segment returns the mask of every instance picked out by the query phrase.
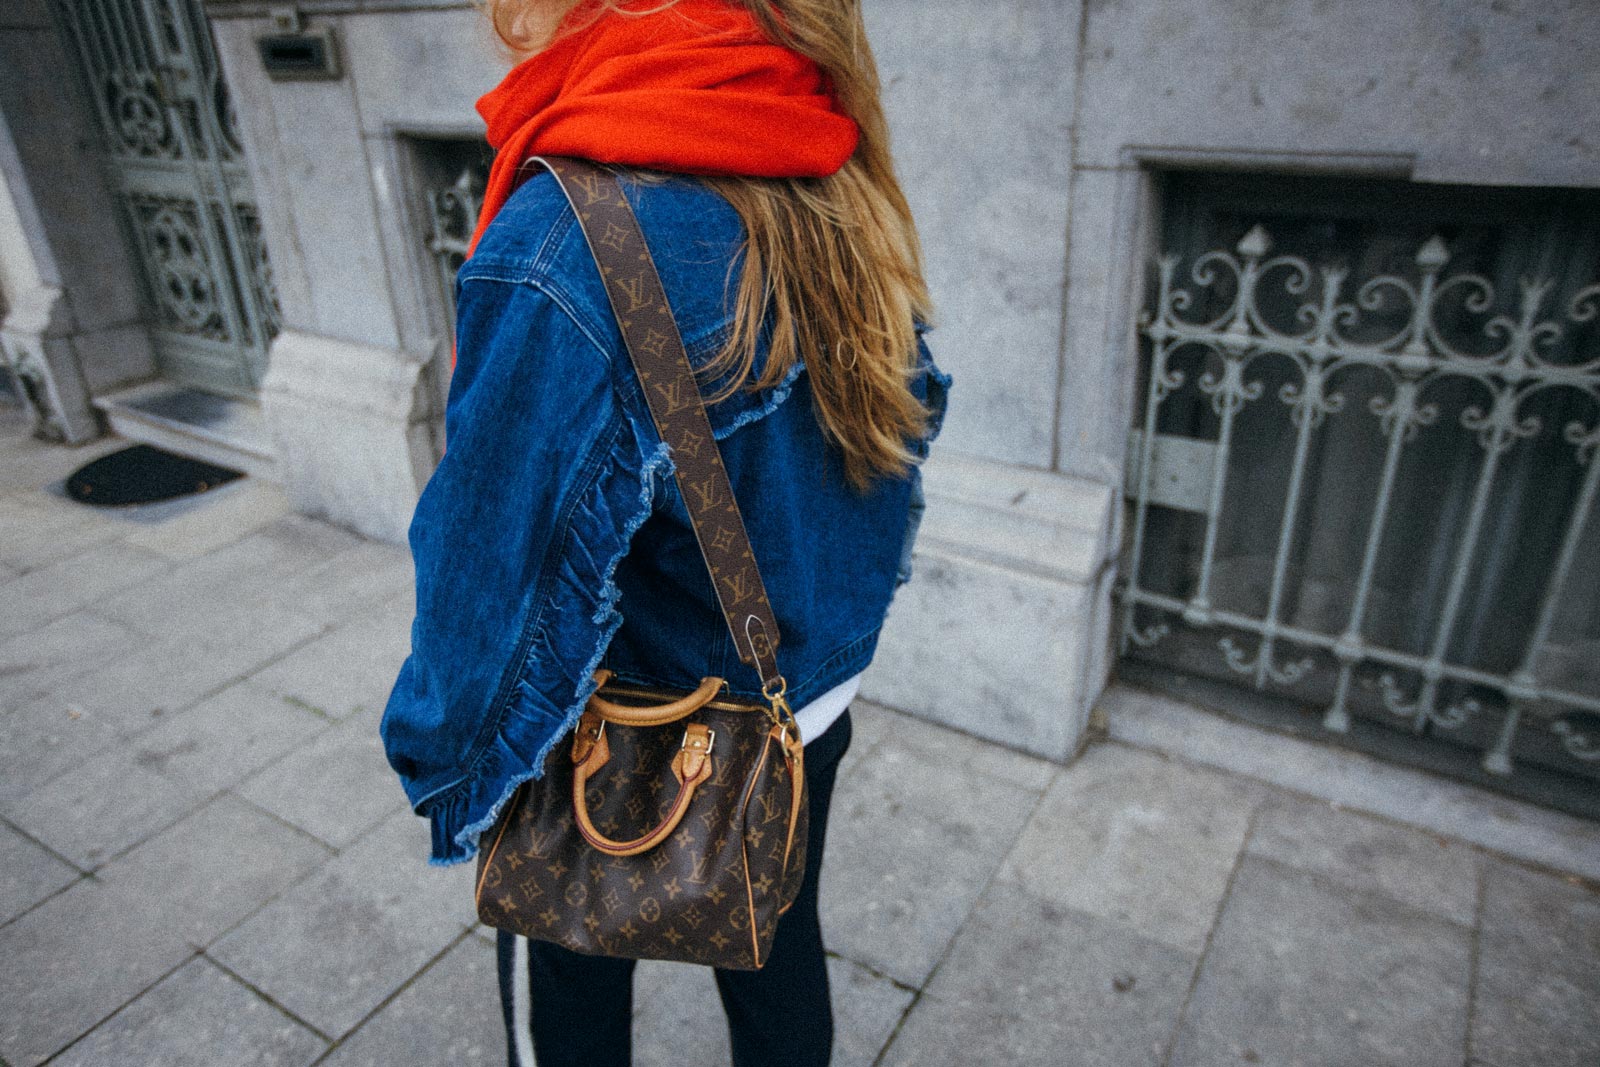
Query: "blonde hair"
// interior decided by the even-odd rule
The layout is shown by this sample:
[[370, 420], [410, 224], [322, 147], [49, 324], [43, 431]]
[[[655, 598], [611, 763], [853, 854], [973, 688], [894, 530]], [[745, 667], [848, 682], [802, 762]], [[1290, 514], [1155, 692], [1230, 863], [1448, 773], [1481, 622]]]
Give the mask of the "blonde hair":
[[[863, 493], [879, 475], [903, 475], [916, 460], [906, 441], [926, 433], [928, 413], [910, 390], [917, 369], [915, 322], [928, 322], [932, 313], [914, 221], [893, 169], [879, 79], [857, 0], [725, 0], [748, 10], [771, 40], [813, 60], [825, 74], [843, 112], [859, 124], [860, 138], [854, 154], [839, 171], [829, 177], [784, 179], [716, 177], [702, 179], [733, 206], [745, 227], [744, 263], [735, 298], [732, 334], [703, 371], [707, 380], [727, 379], [708, 401], [724, 399], [740, 388], [761, 389], [780, 383], [798, 358], [806, 365], [818, 421], [826, 438], [840, 449], [848, 483]], [[497, 35], [514, 56], [545, 48], [577, 0], [483, 0]], [[678, 0], [662, 0], [646, 8], [628, 0], [599, 0], [593, 16], [639, 17], [671, 8]], [[770, 321], [770, 349], [761, 375], [750, 381], [764, 326]], [[587, 23], [562, 29], [573, 33]]]

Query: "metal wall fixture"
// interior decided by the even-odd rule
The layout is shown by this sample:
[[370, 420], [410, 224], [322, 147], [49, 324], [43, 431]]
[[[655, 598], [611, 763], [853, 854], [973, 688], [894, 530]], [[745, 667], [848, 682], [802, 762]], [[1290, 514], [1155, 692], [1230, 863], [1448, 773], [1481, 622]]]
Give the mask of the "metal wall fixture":
[[307, 27], [303, 15], [292, 4], [269, 9], [274, 31], [256, 37], [256, 46], [263, 68], [270, 78], [282, 81], [329, 80], [341, 78], [343, 72], [336, 34], [331, 26]]
[[279, 306], [233, 111], [199, 0], [53, 0], [54, 11], [76, 50], [87, 92], [100, 124], [114, 188], [145, 281], [151, 330], [163, 376], [182, 383], [240, 395], [252, 394], [265, 370], [268, 344], [280, 327]]
[[[1600, 761], [1600, 632], [1589, 588], [1595, 579], [1595, 514], [1600, 482], [1600, 288], [1592, 279], [1520, 278], [1511, 286], [1476, 273], [1447, 273], [1451, 250], [1438, 235], [1416, 248], [1411, 272], [1353, 279], [1346, 268], [1273, 253], [1268, 232], [1256, 224], [1232, 250], [1213, 249], [1195, 257], [1183, 282], [1176, 253], [1159, 257], [1151, 306], [1138, 325], [1146, 350], [1142, 411], [1131, 441], [1127, 483], [1132, 519], [1120, 590], [1122, 652], [1146, 658], [1181, 635], [1194, 657], [1208, 640], [1219, 671], [1264, 690], [1291, 690], [1302, 703], [1321, 693], [1325, 729], [1348, 732], [1355, 699], [1415, 731], [1477, 732], [1484, 770], [1510, 775], [1519, 732], [1537, 729], [1579, 767]], [[1307, 556], [1312, 524], [1341, 524], [1349, 562], [1327, 590], [1310, 589], [1318, 561]], [[1229, 588], [1222, 543], [1252, 537], [1261, 546], [1253, 594]], [[1330, 496], [1323, 474], [1356, 453], [1325, 448], [1335, 422], [1364, 443], [1363, 471]], [[1538, 491], [1517, 490], [1530, 505], [1507, 508], [1510, 463], [1539, 438]], [[1413, 555], [1437, 572], [1431, 580], [1379, 576], [1429, 528], [1438, 550]], [[1280, 428], [1276, 453], [1240, 466], [1240, 441], [1274, 418]], [[1179, 396], [1203, 415], [1204, 433], [1186, 436], [1162, 425], [1163, 411]], [[1483, 584], [1512, 566], [1519, 604], [1485, 601]], [[1228, 525], [1246, 505], [1256, 522], [1243, 534]], [[1423, 433], [1437, 474], [1416, 467]], [[1470, 651], [1488, 643], [1502, 650], [1493, 656]], [[1472, 646], [1467, 630], [1493, 638]], [[1533, 521], [1547, 532], [1523, 538]]]

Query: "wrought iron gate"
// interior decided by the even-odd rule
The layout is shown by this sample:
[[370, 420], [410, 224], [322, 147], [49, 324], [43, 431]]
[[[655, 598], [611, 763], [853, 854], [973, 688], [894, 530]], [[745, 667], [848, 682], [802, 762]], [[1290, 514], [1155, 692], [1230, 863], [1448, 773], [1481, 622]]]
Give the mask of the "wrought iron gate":
[[199, 0], [53, 0], [58, 17], [77, 52], [87, 90], [98, 116], [123, 221], [142, 271], [151, 330], [162, 376], [181, 383], [238, 395], [252, 394], [265, 370], [267, 346], [280, 325], [276, 293], [232, 109]]
[[[1451, 227], [1412, 243], [1403, 263], [1395, 234], [1344, 244], [1344, 262], [1315, 263], [1305, 255], [1275, 253], [1270, 228], [1256, 223], [1228, 246], [1162, 254], [1142, 322], [1142, 410], [1131, 439], [1127, 483], [1133, 518], [1122, 572], [1122, 653], [1192, 674], [1226, 677], [1320, 710], [1326, 731], [1348, 733], [1354, 716], [1477, 749], [1490, 776], [1558, 773], [1591, 782], [1600, 775], [1600, 360], [1600, 239], [1589, 225], [1546, 227], [1540, 240], [1517, 240], [1491, 228]], [[1466, 245], [1470, 269], [1457, 269], [1454, 244]], [[1326, 236], [1337, 227], [1321, 218], [1308, 228]]]

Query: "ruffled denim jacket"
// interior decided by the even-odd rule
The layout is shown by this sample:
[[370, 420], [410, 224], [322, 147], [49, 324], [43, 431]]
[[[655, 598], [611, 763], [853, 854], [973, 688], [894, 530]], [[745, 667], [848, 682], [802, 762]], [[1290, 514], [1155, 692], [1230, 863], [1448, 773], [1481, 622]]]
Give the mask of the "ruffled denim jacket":
[[[601, 665], [628, 681], [692, 689], [707, 674], [725, 677], [734, 696], [759, 697], [759, 678], [735, 654], [673, 477], [670, 453], [657, 434], [581, 230], [553, 179], [543, 172], [525, 182], [501, 210], [457, 278], [457, 359], [446, 412], [447, 452], [421, 496], [409, 531], [418, 595], [410, 647], [380, 724], [386, 752], [417, 812], [431, 819], [434, 863], [466, 861], [517, 785], [541, 772], [546, 754], [577, 720]], [[880, 480], [863, 496], [847, 486], [836, 450], [825, 445], [812, 410], [807, 375], [799, 364], [774, 389], [734, 394], [708, 411], [782, 633], [777, 660], [796, 709], [866, 667], [895, 588], [909, 577], [910, 550], [921, 508], [920, 471]], [[719, 196], [691, 178], [626, 182], [693, 364], [704, 365], [730, 329], [727, 294], [743, 234], [737, 215]], [[922, 458], [942, 422], [950, 379], [936, 368], [918, 332], [920, 372], [913, 387], [931, 412], [930, 433], [912, 449]]]

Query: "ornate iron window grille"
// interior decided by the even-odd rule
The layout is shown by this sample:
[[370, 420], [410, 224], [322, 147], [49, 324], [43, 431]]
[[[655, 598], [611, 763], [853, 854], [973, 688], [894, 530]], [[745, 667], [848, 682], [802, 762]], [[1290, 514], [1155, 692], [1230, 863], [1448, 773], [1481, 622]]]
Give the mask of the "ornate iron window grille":
[[[1179, 286], [1179, 255], [1160, 256], [1153, 304], [1138, 326], [1149, 347], [1142, 423], [1132, 436], [1127, 490], [1134, 512], [1122, 583], [1121, 651], [1156, 647], [1178, 627], [1229, 629], [1215, 644], [1228, 669], [1262, 688], [1295, 684], [1313, 669], [1314, 653], [1330, 658], [1335, 681], [1321, 722], [1329, 731], [1349, 731], [1352, 684], [1364, 666], [1386, 712], [1420, 731], [1430, 725], [1447, 730], [1499, 713], [1481, 765], [1495, 775], [1511, 773], [1513, 742], [1530, 719], [1547, 727], [1571, 758], [1600, 762], [1600, 736], [1589, 727], [1600, 713], [1600, 695], [1551, 682], [1542, 673], [1568, 581], [1593, 562], [1579, 558], [1600, 485], [1600, 349], [1552, 355], [1557, 345], [1600, 317], [1600, 284], [1588, 284], [1553, 306], [1553, 278], [1521, 278], [1512, 309], [1499, 310], [1496, 286], [1480, 273], [1445, 273], [1451, 256], [1438, 235], [1416, 250], [1413, 275], [1377, 274], [1353, 288], [1345, 267], [1315, 267], [1301, 256], [1272, 255], [1267, 231], [1258, 224], [1231, 251], [1213, 250], [1197, 257], [1188, 271], [1192, 289]], [[1575, 400], [1583, 414], [1553, 426], [1582, 472], [1572, 497], [1550, 502], [1567, 510], [1557, 549], [1541, 577], [1537, 604], [1516, 666], [1502, 671], [1451, 659], [1500, 466], [1516, 445], [1547, 430], [1536, 399], [1557, 393]], [[1386, 533], [1405, 501], [1397, 497], [1397, 471], [1420, 430], [1441, 421], [1440, 382], [1475, 393], [1453, 418], [1481, 452], [1439, 604], [1426, 622], [1432, 634], [1421, 652], [1391, 646], [1371, 636], [1374, 582]], [[1313, 440], [1330, 417], [1346, 409], [1347, 377], [1359, 368], [1387, 386], [1366, 401], [1384, 447], [1360, 557], [1341, 626], [1308, 626], [1285, 616]], [[1286, 378], [1275, 391], [1293, 426], [1293, 444], [1263, 612], [1235, 610], [1217, 603], [1218, 542], [1239, 415], [1266, 394], [1265, 362], [1276, 362]], [[1154, 507], [1191, 512], [1203, 524], [1197, 568], [1183, 596], [1153, 588], [1143, 579], [1150, 551], [1147, 536]], [[1203, 441], [1158, 433], [1161, 404], [1187, 386], [1204, 397], [1214, 418], [1215, 438]], [[1474, 321], [1478, 335], [1468, 343], [1441, 322]], [[1292, 308], [1290, 316], [1263, 310], [1269, 288], [1274, 303]], [[1481, 696], [1490, 691], [1500, 698], [1492, 709]], [[1401, 674], [1415, 677], [1411, 692]]]
[[427, 246], [434, 259], [445, 298], [443, 304], [447, 313], [450, 332], [454, 333], [454, 292], [456, 275], [465, 260], [468, 247], [480, 211], [486, 178], [482, 165], [467, 164], [461, 167], [458, 176], [448, 187], [430, 189], [425, 195], [430, 229]]

